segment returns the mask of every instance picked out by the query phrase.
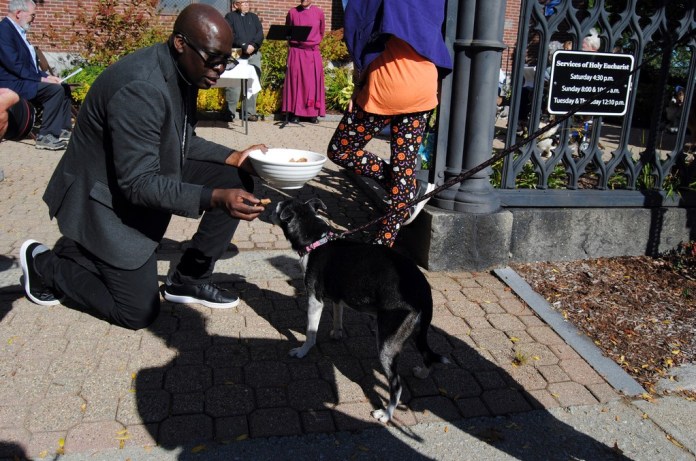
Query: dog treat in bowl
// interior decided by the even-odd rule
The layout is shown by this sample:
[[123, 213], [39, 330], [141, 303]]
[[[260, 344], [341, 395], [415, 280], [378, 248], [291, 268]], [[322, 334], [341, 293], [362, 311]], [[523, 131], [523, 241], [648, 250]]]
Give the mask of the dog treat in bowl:
[[327, 158], [326, 156], [315, 152], [293, 149], [271, 148], [264, 153], [258, 149], [249, 153], [249, 158], [256, 172], [260, 178], [269, 184], [280, 189], [299, 189], [308, 181], [314, 178], [321, 170]]

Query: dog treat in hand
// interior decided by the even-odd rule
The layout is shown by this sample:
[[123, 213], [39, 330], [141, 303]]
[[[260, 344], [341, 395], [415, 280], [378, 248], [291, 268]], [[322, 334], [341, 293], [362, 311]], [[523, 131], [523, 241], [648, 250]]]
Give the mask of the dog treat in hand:
[[271, 203], [271, 199], [267, 198], [264, 198], [260, 200], [260, 204], [263, 206], [265, 206]]

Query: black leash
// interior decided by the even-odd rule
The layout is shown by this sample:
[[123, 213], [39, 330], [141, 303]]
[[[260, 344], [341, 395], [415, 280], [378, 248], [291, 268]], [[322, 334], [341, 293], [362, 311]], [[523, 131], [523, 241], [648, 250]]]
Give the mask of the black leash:
[[[511, 153], [519, 149], [530, 142], [573, 116], [578, 112], [588, 107], [595, 101], [605, 96], [611, 90], [627, 83], [631, 77], [653, 59], [662, 53], [657, 53], [648, 59], [644, 58], [642, 63], [634, 68], [631, 72], [617, 79], [618, 80], [609, 85], [602, 91], [591, 96], [581, 104], [574, 107], [568, 112], [533, 133], [529, 136], [509, 147], [502, 150], [487, 160], [476, 166], [451, 178], [430, 192], [410, 202], [406, 205], [405, 209], [409, 209], [421, 201], [430, 199], [431, 197], [452, 186], [469, 178], [480, 171], [490, 166]], [[336, 237], [340, 238], [350, 235], [368, 228], [398, 213], [403, 213], [403, 209], [389, 211], [387, 214], [370, 221], [356, 228], [341, 233]], [[695, 29], [674, 43], [674, 47], [696, 34], [696, 30]]]

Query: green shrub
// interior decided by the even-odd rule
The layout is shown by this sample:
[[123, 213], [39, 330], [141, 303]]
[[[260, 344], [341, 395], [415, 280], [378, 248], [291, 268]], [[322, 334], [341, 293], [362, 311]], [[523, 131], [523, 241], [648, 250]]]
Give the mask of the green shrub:
[[101, 74], [105, 68], [104, 66], [94, 65], [88, 65], [83, 67], [83, 71], [73, 77], [68, 81], [71, 83], [77, 83], [82, 84], [72, 90], [72, 95], [73, 99], [78, 105], [82, 104], [86, 95], [95, 79]]
[[344, 41], [343, 40], [343, 29], [332, 31], [326, 33], [320, 45], [321, 56], [325, 63], [328, 61], [341, 62], [350, 62], [350, 56]]
[[269, 115], [280, 111], [282, 103], [282, 89], [266, 87], [261, 90], [257, 97], [256, 109], [258, 114], [263, 115]]
[[206, 90], [199, 90], [197, 100], [197, 111], [222, 111], [226, 106], [225, 99], [224, 88], [211, 88]]
[[261, 84], [262, 88], [279, 89], [283, 88], [286, 71], [288, 49], [286, 41], [273, 40], [271, 41], [265, 41], [261, 49], [262, 57], [262, 67]]
[[327, 108], [331, 108], [337, 110], [342, 111], [346, 108], [354, 90], [354, 85], [352, 81], [352, 71], [345, 67], [326, 69], [325, 74], [326, 102]]

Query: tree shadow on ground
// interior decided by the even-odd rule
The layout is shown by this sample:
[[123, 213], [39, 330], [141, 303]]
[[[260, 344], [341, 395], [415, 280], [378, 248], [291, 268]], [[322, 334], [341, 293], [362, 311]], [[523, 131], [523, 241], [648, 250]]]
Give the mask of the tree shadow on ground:
[[[320, 325], [317, 345], [303, 360], [288, 356], [288, 351], [303, 341], [306, 324], [305, 297], [301, 280], [276, 280], [263, 287], [253, 281], [231, 282], [230, 287], [238, 291], [244, 301], [236, 310], [216, 311], [166, 303], [162, 314], [149, 329], [155, 342], [163, 341], [176, 358], [160, 366], [143, 369], [136, 374], [134, 402], [138, 411], [132, 422], [143, 423], [158, 444], [168, 450], [181, 449], [180, 459], [193, 458], [196, 448], [214, 441], [219, 447], [231, 442], [275, 436], [292, 436], [324, 434], [346, 431], [380, 430], [382, 426], [370, 417], [370, 410], [383, 405], [389, 393], [376, 356], [373, 321], [370, 317], [348, 309], [344, 316], [345, 338], [341, 341], [330, 341], [331, 311], [325, 308]], [[534, 423], [508, 430], [495, 424], [472, 424], [468, 418], [486, 416], [508, 417], [545, 408], [520, 384], [520, 376], [511, 375], [473, 347], [470, 340], [449, 335], [434, 327], [428, 336], [433, 349], [450, 357], [453, 364], [436, 367], [429, 378], [420, 381], [410, 370], [422, 362], [410, 341], [403, 350], [399, 368], [405, 389], [392, 426], [416, 444], [423, 442], [409, 427], [415, 423], [444, 421], [498, 450], [522, 460], [536, 460], [548, 453], [557, 453], [563, 458], [628, 459], [610, 447], [560, 421], [545, 410], [534, 412]], [[385, 433], [389, 444], [413, 458], [423, 458], [418, 450]], [[367, 447], [367, 452], [356, 452], [358, 458], [373, 459], [369, 451], [378, 447]], [[292, 459], [279, 451], [274, 459]], [[288, 262], [279, 260], [270, 261], [281, 268]]]

